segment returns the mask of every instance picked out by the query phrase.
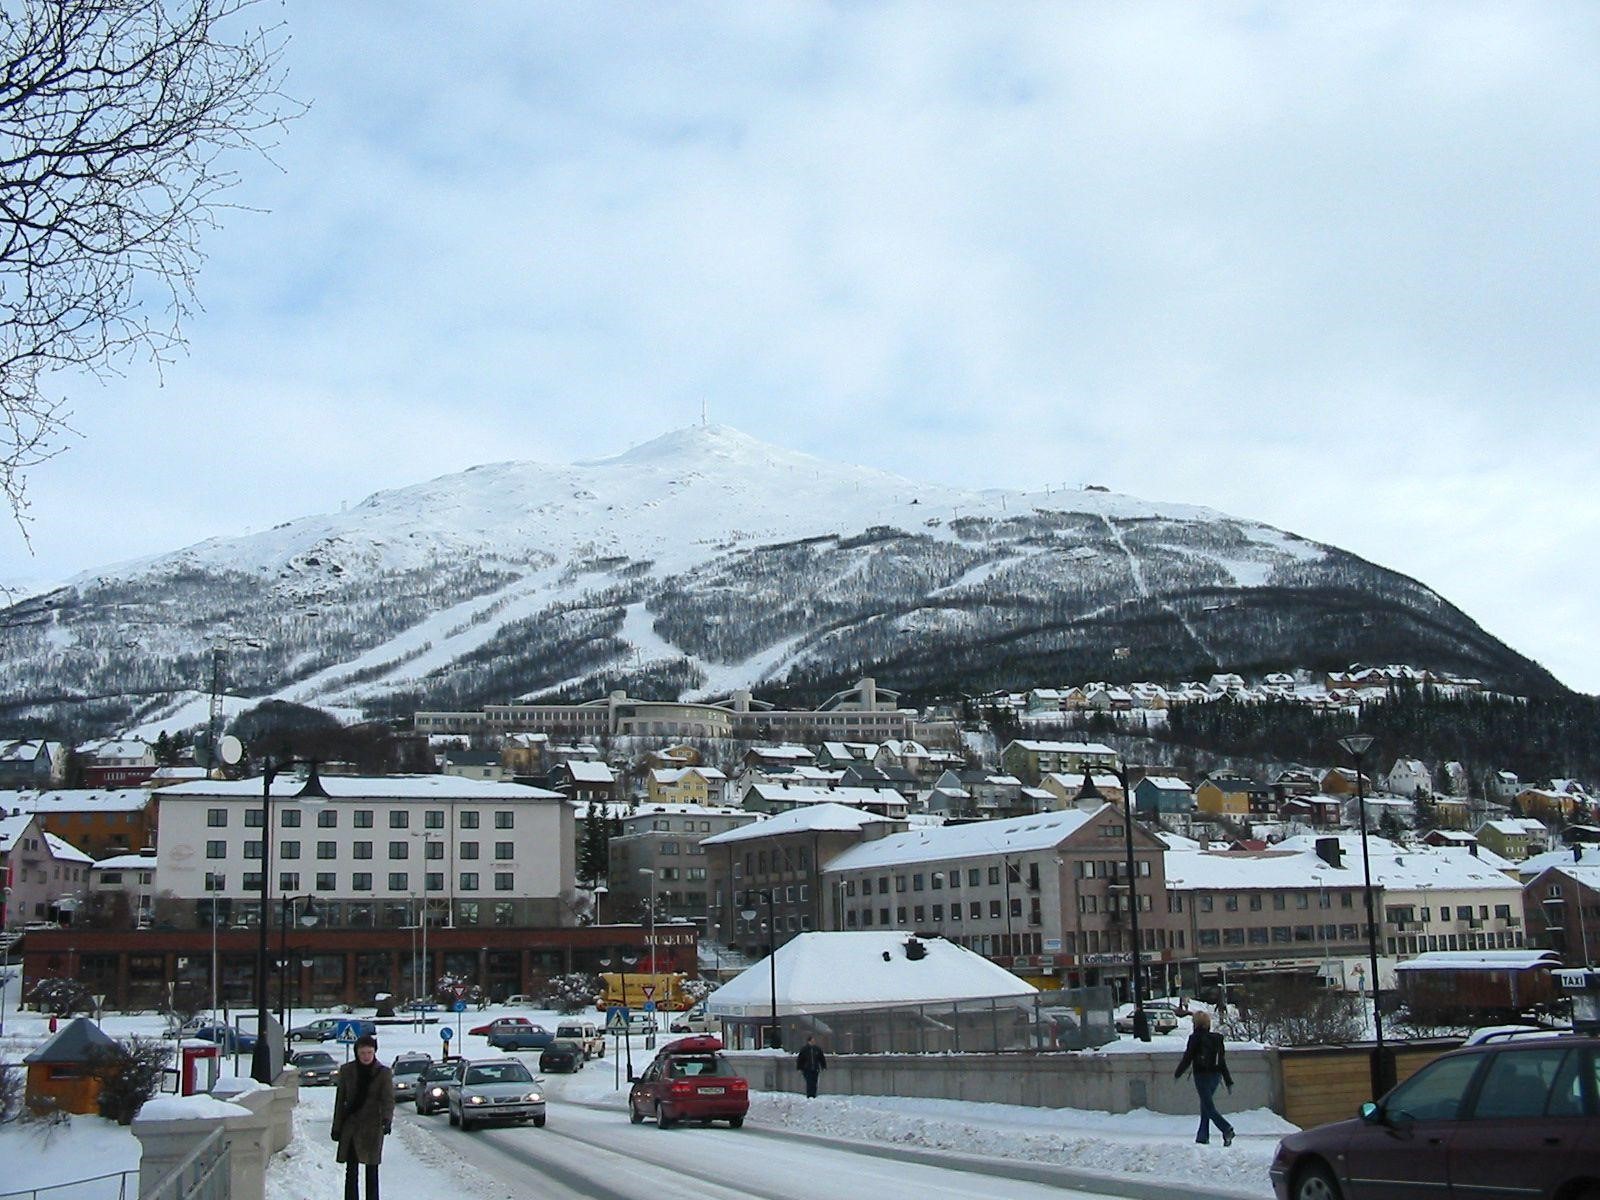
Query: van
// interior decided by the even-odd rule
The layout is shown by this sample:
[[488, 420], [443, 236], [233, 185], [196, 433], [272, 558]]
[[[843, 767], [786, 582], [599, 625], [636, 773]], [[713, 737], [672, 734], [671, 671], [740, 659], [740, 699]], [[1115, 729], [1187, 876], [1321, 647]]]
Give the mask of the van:
[[604, 1057], [605, 1047], [605, 1037], [596, 1025], [587, 1021], [566, 1021], [558, 1024], [556, 1034], [557, 1040], [568, 1040], [578, 1043], [583, 1049], [585, 1060]]
[[704, 1005], [699, 1004], [685, 1012], [674, 1015], [670, 1023], [670, 1033], [695, 1033], [704, 1034], [720, 1032], [720, 1021], [708, 1015]]
[[503, 1002], [505, 1006], [514, 1007], [540, 1007], [537, 998], [528, 994], [515, 994], [510, 996]]

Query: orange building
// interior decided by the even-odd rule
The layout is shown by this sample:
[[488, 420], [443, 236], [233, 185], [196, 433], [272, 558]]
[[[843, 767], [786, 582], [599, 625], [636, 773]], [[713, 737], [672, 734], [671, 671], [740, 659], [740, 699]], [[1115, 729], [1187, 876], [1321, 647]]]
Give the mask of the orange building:
[[98, 1114], [101, 1083], [95, 1072], [95, 1060], [102, 1054], [116, 1049], [116, 1043], [87, 1017], [78, 1017], [63, 1028], [41, 1048], [23, 1059], [27, 1068], [26, 1103], [31, 1111], [57, 1111], [78, 1114]]

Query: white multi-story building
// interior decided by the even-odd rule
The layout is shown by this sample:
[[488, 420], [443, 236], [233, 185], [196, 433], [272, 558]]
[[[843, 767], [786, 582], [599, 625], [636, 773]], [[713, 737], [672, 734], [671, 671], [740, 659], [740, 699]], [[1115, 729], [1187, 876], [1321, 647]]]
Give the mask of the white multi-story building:
[[[319, 779], [326, 798], [310, 794], [305, 780], [283, 775], [273, 785], [269, 904], [293, 896], [313, 896], [321, 927], [397, 927], [415, 924], [423, 911], [430, 922], [459, 927], [557, 926], [573, 922], [562, 896], [575, 886], [573, 807], [559, 794], [530, 786], [437, 775], [368, 778], [328, 776]], [[262, 780], [190, 782], [160, 791], [156, 892], [194, 903], [197, 921], [209, 924], [213, 898], [228, 925], [253, 925], [258, 918], [263, 846]]]

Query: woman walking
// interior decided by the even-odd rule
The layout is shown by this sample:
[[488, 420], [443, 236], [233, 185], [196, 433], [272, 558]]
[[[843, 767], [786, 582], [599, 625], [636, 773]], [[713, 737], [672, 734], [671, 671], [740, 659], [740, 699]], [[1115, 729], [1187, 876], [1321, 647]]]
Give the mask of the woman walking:
[[355, 1041], [355, 1059], [340, 1068], [337, 1078], [331, 1137], [338, 1144], [337, 1161], [346, 1164], [345, 1200], [358, 1200], [358, 1163], [365, 1166], [365, 1200], [379, 1200], [379, 1166], [384, 1138], [391, 1130], [395, 1105], [392, 1075], [388, 1067], [376, 1061], [377, 1041], [370, 1034]]
[[1210, 1013], [1198, 1011], [1192, 1016], [1193, 1028], [1184, 1053], [1175, 1072], [1175, 1078], [1180, 1078], [1191, 1066], [1200, 1104], [1200, 1121], [1196, 1139], [1197, 1144], [1209, 1144], [1210, 1126], [1213, 1122], [1222, 1133], [1224, 1146], [1231, 1146], [1235, 1135], [1234, 1129], [1215, 1107], [1214, 1096], [1219, 1083], [1225, 1083], [1230, 1094], [1234, 1083], [1226, 1063], [1224, 1041], [1221, 1035], [1212, 1031]]

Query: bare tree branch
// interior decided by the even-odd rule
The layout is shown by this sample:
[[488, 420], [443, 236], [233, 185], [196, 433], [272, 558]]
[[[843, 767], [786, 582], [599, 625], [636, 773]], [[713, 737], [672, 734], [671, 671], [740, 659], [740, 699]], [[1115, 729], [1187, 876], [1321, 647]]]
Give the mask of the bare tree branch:
[[282, 93], [283, 26], [250, 26], [247, 20], [257, 0], [14, 0], [0, 9], [0, 492], [26, 538], [28, 473], [61, 450], [71, 430], [65, 398], [43, 394], [43, 379], [66, 367], [114, 376], [133, 355], [147, 355], [157, 368], [183, 346], [182, 323], [193, 311], [202, 231], [216, 227], [237, 175], [223, 164], [230, 152], [244, 150], [267, 155], [284, 123], [304, 110]]

